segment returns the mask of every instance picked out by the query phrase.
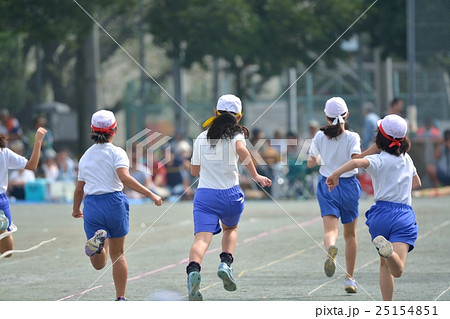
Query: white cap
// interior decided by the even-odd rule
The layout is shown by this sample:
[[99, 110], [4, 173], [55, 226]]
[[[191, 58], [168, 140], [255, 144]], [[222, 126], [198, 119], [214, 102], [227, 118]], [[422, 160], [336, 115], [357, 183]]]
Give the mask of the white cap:
[[242, 110], [242, 104], [240, 99], [234, 95], [230, 94], [225, 94], [227, 95], [222, 95], [219, 99], [217, 103], [217, 107], [216, 107], [218, 111], [225, 111], [232, 112], [236, 114], [240, 114]]
[[105, 132], [110, 131], [116, 127], [117, 123], [113, 112], [106, 110], [101, 110], [96, 112], [92, 115], [91, 124], [91, 128], [96, 131], [103, 131]]
[[407, 132], [407, 124], [406, 120], [399, 116], [394, 114], [393, 114], [385, 116], [382, 120], [378, 120], [377, 125], [380, 128], [388, 135], [394, 138], [399, 139], [404, 138]]
[[348, 111], [348, 109], [345, 101], [340, 97], [333, 97], [328, 100], [327, 100], [324, 111], [327, 117], [332, 118], [337, 118], [340, 116], [345, 116]]

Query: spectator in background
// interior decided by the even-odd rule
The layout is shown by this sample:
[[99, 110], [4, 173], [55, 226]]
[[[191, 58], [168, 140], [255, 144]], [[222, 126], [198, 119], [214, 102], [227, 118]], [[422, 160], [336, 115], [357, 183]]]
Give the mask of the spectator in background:
[[427, 117], [424, 121], [424, 125], [419, 127], [417, 130], [416, 135], [418, 138], [431, 139], [436, 139], [440, 137], [440, 131], [437, 124], [436, 123], [437, 121]]
[[0, 133], [5, 133], [8, 137], [8, 142], [11, 143], [16, 140], [21, 140], [23, 133], [19, 122], [15, 117], [11, 116], [8, 110], [4, 109], [0, 111], [0, 120], [1, 124]]
[[[43, 158], [52, 157], [54, 158], [56, 156], [56, 152], [53, 147], [54, 138], [52, 133], [51, 131], [47, 126], [47, 120], [46, 118], [42, 116], [37, 116], [33, 121], [34, 130], [39, 129], [37, 128], [42, 127], [47, 130], [47, 134], [45, 135], [44, 140], [42, 144], [42, 148], [41, 153]], [[34, 145], [35, 134], [35, 131], [31, 130], [27, 138], [28, 145]]]
[[59, 173], [57, 179], [57, 180], [62, 181], [75, 181], [76, 179], [76, 165], [73, 159], [69, 156], [69, 151], [66, 149], [60, 150], [57, 154], [56, 160], [59, 168]]
[[367, 149], [374, 143], [374, 139], [376, 135], [378, 129], [377, 122], [380, 118], [374, 111], [374, 105], [370, 102], [365, 102], [362, 108], [363, 113], [364, 117], [364, 121], [362, 135], [362, 149], [363, 151]]
[[183, 134], [179, 131], [177, 131], [174, 139], [171, 143], [171, 147], [176, 156], [181, 158], [190, 160], [190, 159], [192, 152], [192, 147], [191, 143], [184, 138]]
[[59, 169], [55, 156], [45, 155], [44, 156], [44, 158], [41, 167], [44, 174], [46, 180], [51, 181], [56, 181], [58, 177], [59, 173]]
[[310, 120], [308, 124], [308, 130], [309, 136], [307, 137], [312, 139], [320, 129], [320, 125], [318, 121], [316, 120]]
[[435, 149], [434, 156], [436, 163], [434, 164], [429, 164], [427, 167], [427, 172], [432, 182], [434, 187], [436, 188], [440, 185], [445, 186], [450, 185], [450, 130], [445, 130], [442, 139]]
[[404, 102], [401, 98], [397, 97], [395, 97], [392, 101], [390, 105], [390, 109], [388, 111], [387, 115], [395, 114], [400, 116], [403, 117]]
[[169, 191], [171, 196], [177, 197], [178, 196], [183, 195], [183, 198], [188, 198], [192, 196], [192, 191], [190, 188], [190, 183], [189, 172], [187, 169], [185, 161], [181, 156], [176, 156], [175, 152], [171, 149], [169, 161], [165, 164], [166, 172], [167, 187]]

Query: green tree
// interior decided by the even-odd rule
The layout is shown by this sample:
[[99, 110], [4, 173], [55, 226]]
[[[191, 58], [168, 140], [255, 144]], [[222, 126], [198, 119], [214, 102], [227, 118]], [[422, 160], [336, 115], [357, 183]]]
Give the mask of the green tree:
[[[155, 43], [166, 48], [169, 57], [179, 58], [186, 68], [195, 62], [202, 62], [205, 56], [224, 59], [228, 64], [228, 71], [236, 76], [236, 94], [243, 97], [247, 95], [250, 82], [255, 81], [256, 74], [262, 83], [271, 76], [280, 74], [284, 68], [301, 65], [308, 65], [313, 61], [338, 38], [341, 34], [357, 17], [360, 12], [360, 2], [349, 0], [312, 0], [308, 1], [282, 0], [189, 0], [180, 2], [175, 0], [153, 0], [147, 15], [150, 29], [155, 39]], [[333, 48], [332, 54], [325, 56], [324, 59], [333, 60], [343, 52]]]

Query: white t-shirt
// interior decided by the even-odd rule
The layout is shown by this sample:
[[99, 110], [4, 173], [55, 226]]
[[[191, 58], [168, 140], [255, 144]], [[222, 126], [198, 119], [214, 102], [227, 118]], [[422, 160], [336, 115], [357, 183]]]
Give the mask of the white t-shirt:
[[[327, 177], [335, 170], [350, 160], [352, 155], [361, 153], [360, 134], [346, 130], [336, 138], [329, 139], [322, 131], [317, 132], [313, 139], [309, 152], [310, 155], [316, 158], [320, 155], [321, 160], [319, 172], [322, 176]], [[340, 175], [343, 177], [351, 177], [358, 173], [358, 168]]]
[[412, 177], [417, 174], [417, 172], [412, 160], [408, 154], [396, 156], [383, 151], [379, 154], [370, 155], [364, 157], [370, 163], [366, 170], [371, 176], [374, 190], [374, 201], [386, 201], [411, 205]]
[[121, 148], [109, 143], [104, 144], [94, 144], [84, 153], [79, 162], [79, 168], [78, 181], [85, 181], [84, 192], [87, 195], [94, 195], [110, 193], [123, 190], [123, 185], [118, 176], [116, 170], [118, 168], [124, 167], [129, 168], [129, 160], [125, 151]]
[[28, 161], [25, 157], [17, 154], [11, 150], [7, 148], [0, 148], [0, 193], [6, 193], [7, 188], [8, 184], [8, 169], [24, 169]]
[[200, 176], [198, 188], [225, 189], [231, 188], [239, 184], [238, 157], [236, 150], [236, 142], [239, 140], [245, 144], [245, 139], [244, 135], [240, 133], [235, 135], [233, 139], [229, 140], [225, 139], [219, 139], [215, 147], [213, 149], [207, 139], [207, 131], [203, 131], [196, 139], [193, 146], [193, 152], [191, 160], [191, 165], [200, 165]]

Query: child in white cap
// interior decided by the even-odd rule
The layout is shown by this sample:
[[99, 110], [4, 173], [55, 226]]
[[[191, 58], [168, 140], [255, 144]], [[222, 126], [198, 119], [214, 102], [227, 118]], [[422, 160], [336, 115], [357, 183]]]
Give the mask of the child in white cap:
[[344, 229], [346, 272], [346, 277], [344, 281], [344, 288], [347, 293], [356, 293], [357, 289], [354, 277], [354, 270], [356, 261], [357, 247], [356, 226], [359, 215], [359, 200], [362, 190], [356, 175], [358, 170], [354, 169], [341, 176], [339, 188], [329, 193], [325, 180], [335, 169], [361, 153], [360, 136], [356, 133], [345, 129], [345, 123], [349, 116], [349, 112], [345, 101], [339, 97], [334, 97], [327, 100], [324, 111], [328, 124], [321, 128], [314, 137], [311, 145], [307, 164], [309, 168], [320, 165], [319, 171], [320, 175], [317, 188], [317, 195], [324, 226], [324, 245], [327, 252], [327, 256], [324, 266], [325, 274], [329, 277], [333, 276], [336, 268], [335, 261], [338, 250], [336, 244], [338, 233], [338, 219], [340, 218]]
[[[39, 162], [41, 148], [45, 136], [48, 131], [44, 128], [40, 127], [36, 130], [34, 146], [29, 160], [6, 147], [8, 138], [6, 134], [0, 134], [0, 255], [8, 251], [14, 250], [14, 243], [12, 233], [17, 230], [17, 227], [13, 224], [12, 219], [8, 196], [6, 195], [8, 184], [8, 169], [17, 169], [36, 170]], [[11, 253], [4, 255], [4, 257], [12, 257]]]
[[408, 252], [412, 250], [417, 237], [418, 229], [414, 212], [411, 206], [411, 190], [421, 186], [421, 181], [412, 160], [408, 154], [411, 144], [407, 136], [407, 123], [403, 118], [397, 115], [388, 115], [377, 122], [378, 130], [375, 140], [376, 148], [372, 147], [372, 154], [377, 148], [382, 153], [369, 155], [359, 159], [354, 159], [346, 163], [330, 175], [326, 182], [330, 190], [334, 189], [340, 182], [339, 176], [357, 168], [365, 168], [372, 178], [375, 204], [366, 212], [367, 224], [372, 240], [380, 256], [380, 287], [383, 300], [392, 300], [394, 289], [394, 277], [400, 277], [404, 269]]
[[[112, 144], [113, 138], [117, 131], [117, 124], [114, 114], [107, 110], [101, 110], [92, 114], [91, 127], [91, 138], [96, 142], [83, 155], [79, 162], [79, 173], [74, 196], [72, 217], [77, 218], [84, 218], [84, 229], [88, 240], [85, 245], [85, 254], [90, 257], [91, 265], [97, 270], [104, 268], [108, 258], [108, 249], [112, 261], [113, 275], [116, 292], [116, 301], [126, 300], [125, 294], [127, 279], [127, 264], [124, 253], [124, 242], [129, 230], [129, 202], [123, 191], [124, 185], [129, 188], [150, 198], [159, 207], [162, 203], [161, 198], [142, 185], [129, 174], [129, 158], [123, 149]], [[79, 208], [83, 200], [83, 211]]]
[[244, 205], [244, 194], [239, 185], [238, 159], [244, 163], [253, 179], [264, 187], [272, 185], [270, 179], [257, 173], [250, 154], [245, 145], [245, 140], [250, 133], [246, 127], [238, 124], [242, 116], [242, 105], [239, 98], [230, 94], [220, 96], [214, 116], [207, 120], [202, 126], [209, 128], [198, 136], [194, 143], [190, 171], [193, 176], [199, 176], [199, 183], [193, 201], [194, 233], [194, 242], [189, 253], [189, 263], [186, 269], [188, 276], [188, 288], [189, 300], [203, 300], [202, 295], [199, 290], [201, 279], [200, 270], [203, 257], [211, 242], [213, 235], [220, 233], [223, 228], [221, 260], [217, 274], [222, 279], [224, 287], [227, 291], [236, 291], [236, 283], [232, 274], [233, 255], [237, 239], [237, 228]]

